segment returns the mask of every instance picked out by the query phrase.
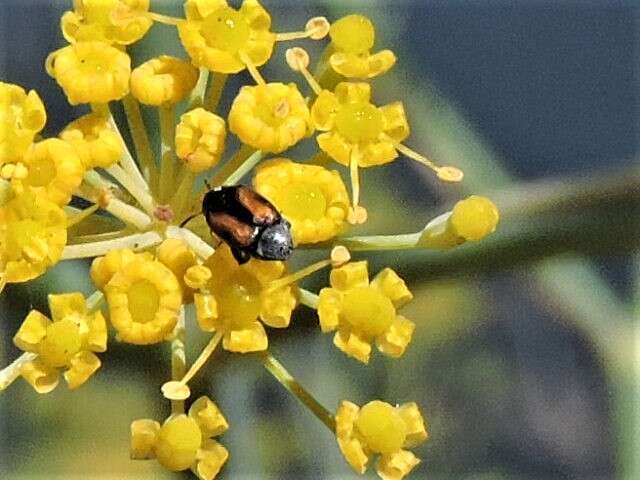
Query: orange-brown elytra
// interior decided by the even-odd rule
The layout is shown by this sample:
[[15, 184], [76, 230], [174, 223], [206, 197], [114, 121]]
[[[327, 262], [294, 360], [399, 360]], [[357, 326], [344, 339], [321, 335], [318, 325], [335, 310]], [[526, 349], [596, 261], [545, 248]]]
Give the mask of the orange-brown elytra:
[[[205, 194], [202, 204], [202, 212], [210, 229], [219, 237], [228, 244], [235, 258], [239, 264], [246, 263], [252, 256], [264, 260], [287, 260], [293, 252], [293, 245], [290, 223], [282, 217], [275, 207], [266, 199], [249, 187], [242, 185], [222, 186], [211, 189]], [[192, 217], [190, 217], [180, 225], [184, 226]]]

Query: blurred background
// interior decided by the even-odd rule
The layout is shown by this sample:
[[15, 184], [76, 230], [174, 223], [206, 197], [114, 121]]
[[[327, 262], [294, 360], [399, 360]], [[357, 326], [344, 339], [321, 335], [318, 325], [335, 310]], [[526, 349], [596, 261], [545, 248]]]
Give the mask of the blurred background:
[[[401, 313], [418, 324], [412, 345], [400, 361], [376, 355], [367, 368], [334, 349], [330, 336], [320, 334], [314, 311], [300, 307], [288, 331], [269, 331], [272, 352], [331, 411], [343, 398], [362, 404], [377, 397], [393, 403], [418, 401], [428, 421], [431, 440], [415, 450], [424, 461], [409, 478], [489, 480], [528, 479], [640, 479], [640, 262], [640, 199], [638, 77], [640, 7], [636, 1], [606, 0], [570, 1], [541, 0], [301, 1], [263, 0], [272, 15], [274, 31], [298, 30], [310, 16], [325, 15], [330, 19], [357, 12], [371, 16], [377, 27], [376, 49], [392, 48], [399, 60], [391, 72], [373, 82], [376, 103], [403, 100], [413, 132], [407, 144], [442, 163], [460, 166], [467, 174], [462, 185], [437, 184], [431, 173], [406, 160], [364, 171], [364, 204], [369, 207], [370, 221], [356, 232], [388, 234], [417, 231], [460, 198], [474, 193], [492, 197], [503, 214], [497, 233], [484, 241], [449, 252], [408, 251], [356, 255], [370, 260], [371, 273], [389, 265], [405, 278], [416, 297]], [[163, 470], [157, 463], [128, 460], [129, 423], [136, 418], [162, 419], [170, 412], [158, 389], [170, 373], [168, 345], [139, 348], [111, 342], [99, 373], [76, 393], [61, 386], [47, 396], [38, 396], [22, 379], [0, 395], [0, 479], [126, 479], [184, 478]], [[250, 357], [218, 352], [194, 385], [194, 394], [208, 394], [221, 406], [232, 427], [221, 439], [232, 455], [220, 479], [357, 479], [342, 458], [332, 435]], [[69, 107], [62, 92], [42, 67], [47, 53], [63, 45], [57, 21], [72, 2], [0, 0], [0, 80], [38, 90], [48, 109], [46, 136], [54, 135], [83, 110]], [[86, 262], [63, 263], [32, 283], [8, 286], [0, 297], [0, 360], [4, 366], [20, 354], [10, 340], [30, 308], [47, 312], [46, 293], [78, 290], [91, 294]], [[158, 25], [131, 50], [134, 66], [161, 52], [183, 55], [173, 29]], [[282, 44], [263, 73], [268, 80], [302, 81], [284, 68]], [[239, 86], [250, 81], [244, 74], [229, 81], [221, 109], [225, 113]], [[180, 15], [180, 1], [151, 1], [154, 11]], [[192, 360], [207, 339], [192, 328], [187, 338]], [[327, 283], [326, 272], [306, 285], [315, 292]], [[314, 146], [309, 141], [291, 157], [303, 161]], [[322, 46], [306, 43], [313, 59], [318, 59]], [[295, 262], [306, 264], [311, 254], [300, 252]], [[153, 126], [154, 112], [148, 111], [145, 118]]]

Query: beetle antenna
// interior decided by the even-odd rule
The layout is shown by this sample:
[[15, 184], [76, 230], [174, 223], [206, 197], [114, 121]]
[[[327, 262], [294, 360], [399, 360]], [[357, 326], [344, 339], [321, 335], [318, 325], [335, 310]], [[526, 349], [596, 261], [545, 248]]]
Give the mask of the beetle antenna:
[[197, 213], [190, 216], [182, 222], [180, 223], [179, 227], [181, 228], [185, 226], [186, 224], [199, 215], [201, 214], [199, 213]]
[[208, 189], [211, 190], [213, 189], [211, 185], [210, 184], [207, 179], [204, 179], [204, 182]]

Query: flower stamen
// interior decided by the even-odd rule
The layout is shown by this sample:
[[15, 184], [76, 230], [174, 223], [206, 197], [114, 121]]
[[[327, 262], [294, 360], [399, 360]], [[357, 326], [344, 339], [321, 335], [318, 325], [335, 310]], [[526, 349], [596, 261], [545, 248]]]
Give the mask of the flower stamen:
[[359, 173], [358, 167], [361, 157], [360, 151], [357, 145], [355, 145], [352, 150], [349, 164], [350, 170], [350, 176], [352, 191], [352, 206], [349, 211], [347, 219], [350, 224], [361, 224], [366, 222], [368, 214], [366, 209], [359, 205], [360, 190]]
[[[400, 143], [395, 143], [396, 149], [404, 155], [426, 166], [436, 172], [438, 178], [446, 182], [455, 183], [462, 181], [464, 174], [461, 169], [451, 166], [439, 166], [429, 159], [406, 146]], [[390, 139], [391, 138], [385, 135], [386, 139]]]
[[167, 25], [171, 25], [176, 26], [185, 21], [183, 18], [175, 17], [170, 16], [153, 12], [148, 12], [148, 17], [154, 21], [160, 23]]
[[319, 40], [324, 38], [329, 32], [330, 24], [326, 17], [319, 16], [311, 18], [307, 23], [304, 31], [281, 33], [276, 34], [276, 41], [288, 41], [309, 38], [313, 40]]
[[239, 56], [241, 60], [245, 65], [257, 85], [262, 85], [262, 86], [266, 85], [266, 82], [248, 55], [244, 52], [240, 50]]
[[286, 59], [287, 63], [292, 70], [300, 72], [303, 76], [316, 95], [319, 95], [322, 90], [322, 88], [312, 74], [309, 72], [308, 67], [310, 59], [308, 53], [303, 49], [299, 47], [297, 47], [286, 50]]

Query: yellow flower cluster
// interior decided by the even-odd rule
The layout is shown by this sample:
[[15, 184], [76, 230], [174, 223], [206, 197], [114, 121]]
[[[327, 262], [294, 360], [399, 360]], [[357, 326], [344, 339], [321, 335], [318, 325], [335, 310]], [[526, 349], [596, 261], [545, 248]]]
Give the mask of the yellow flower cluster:
[[[310, 18], [301, 32], [273, 33], [270, 15], [257, 0], [246, 0], [236, 9], [225, 0], [186, 0], [184, 19], [153, 13], [148, 0], [74, 0], [73, 9], [62, 16], [61, 30], [69, 44], [51, 53], [44, 64], [72, 105], [90, 104], [92, 111], [70, 122], [56, 138], [35, 138], [45, 125], [46, 111], [36, 92], [0, 81], [0, 292], [7, 282], [24, 282], [39, 276], [62, 259], [94, 258], [89, 274], [97, 290], [87, 301], [80, 293], [49, 294], [50, 318], [32, 309], [13, 338], [24, 354], [0, 373], [0, 391], [21, 375], [40, 394], [54, 390], [61, 372], [71, 390], [83, 384], [102, 365], [95, 353], [106, 351], [108, 323], [120, 341], [141, 346], [171, 341], [172, 377], [160, 387], [173, 412], [162, 424], [147, 418], [131, 423], [131, 456], [135, 459], [154, 459], [171, 471], [191, 470], [201, 480], [216, 478], [230, 454], [215, 438], [230, 427], [219, 409], [208, 397], [200, 397], [185, 411], [191, 392], [188, 384], [220, 344], [227, 351], [250, 354], [331, 429], [347, 462], [361, 475], [376, 455], [376, 471], [383, 480], [400, 480], [420, 462], [410, 449], [428, 438], [423, 418], [415, 402], [395, 406], [376, 400], [361, 407], [344, 400], [334, 415], [319, 404], [268, 351], [269, 343], [265, 327], [286, 328], [298, 303], [317, 310], [321, 332], [334, 332], [334, 345], [366, 365], [374, 345], [386, 357], [401, 358], [410, 343], [416, 326], [397, 311], [413, 297], [402, 278], [387, 267], [370, 280], [366, 261], [350, 261], [352, 251], [397, 248], [450, 248], [483, 238], [495, 230], [499, 217], [497, 207], [485, 197], [470, 196], [414, 234], [399, 236], [343, 237], [348, 225], [366, 222], [368, 212], [359, 204], [360, 184], [358, 169], [387, 164], [402, 154], [431, 168], [445, 181], [460, 181], [463, 173], [453, 167], [441, 167], [402, 144], [411, 132], [401, 101], [377, 107], [367, 80], [385, 73], [396, 63], [391, 50], [374, 51], [375, 29], [370, 19], [354, 13], [331, 24], [323, 17]], [[309, 55], [299, 47], [286, 51], [287, 64], [304, 77], [313, 92], [306, 98], [295, 83], [266, 82], [258, 69], [272, 58], [275, 42], [302, 39], [323, 40], [328, 34], [331, 38], [316, 68], [318, 80], [309, 72]], [[156, 21], [175, 27], [185, 51], [184, 59], [161, 54], [133, 67], [125, 48], [142, 38]], [[259, 242], [291, 243], [298, 247], [331, 250], [327, 256], [290, 274], [285, 260], [261, 260]], [[233, 188], [225, 204], [210, 208], [187, 229], [196, 203], [200, 210], [204, 191], [196, 193], [193, 185], [199, 173], [207, 176], [214, 188], [234, 185], [252, 171], [252, 187]], [[227, 75], [246, 70], [256, 84], [242, 86], [234, 97], [227, 119], [215, 114]], [[264, 154], [279, 154], [299, 145], [316, 131], [317, 155], [305, 164], [283, 157], [262, 161]], [[212, 338], [189, 366], [186, 361], [186, 331], [195, 324]], [[316, 294], [297, 286], [308, 275], [331, 266], [330, 285]], [[130, 151], [109, 109], [121, 100], [135, 151]], [[153, 146], [140, 104], [158, 108], [160, 141]], [[225, 162], [227, 128], [240, 140], [240, 148]], [[351, 196], [340, 172], [326, 167], [330, 160], [348, 168]], [[81, 211], [74, 196], [94, 204]], [[108, 314], [106, 320], [98, 307], [104, 300]], [[196, 321], [186, 317], [192, 303]]]
[[131, 425], [131, 459], [147, 459], [156, 458], [159, 463], [171, 471], [181, 471], [189, 469], [201, 480], [211, 480], [215, 478], [224, 465], [229, 455], [225, 447], [212, 438], [220, 435], [228, 429], [228, 423], [217, 406], [206, 396], [197, 399], [190, 408], [188, 414], [175, 414], [166, 419], [162, 426], [156, 421], [149, 419], [136, 420]]
[[49, 295], [48, 297], [52, 320], [34, 309], [27, 316], [13, 339], [16, 346], [26, 352], [36, 353], [35, 358], [23, 365], [20, 372], [23, 378], [39, 393], [48, 393], [58, 385], [60, 369], [65, 369], [64, 377], [70, 389], [75, 389], [87, 381], [100, 367], [101, 362], [94, 352], [102, 352], [106, 351], [107, 335], [106, 322], [100, 311], [89, 312], [84, 297], [79, 293]]

